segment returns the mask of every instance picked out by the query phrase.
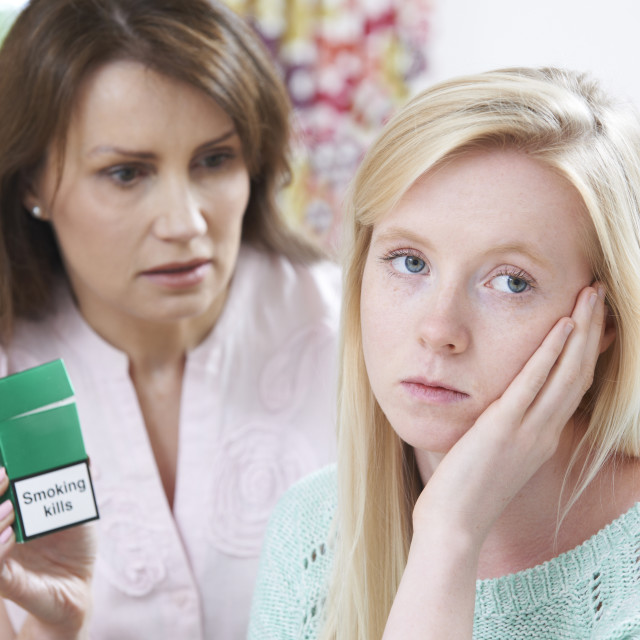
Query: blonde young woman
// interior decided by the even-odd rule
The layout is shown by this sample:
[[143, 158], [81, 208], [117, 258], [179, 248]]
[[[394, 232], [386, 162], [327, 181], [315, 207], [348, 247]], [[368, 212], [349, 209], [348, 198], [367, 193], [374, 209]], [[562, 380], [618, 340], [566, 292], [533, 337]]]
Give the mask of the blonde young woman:
[[250, 629], [251, 638], [427, 639], [640, 638], [640, 277], [640, 125], [637, 115], [610, 100], [588, 77], [558, 70], [517, 69], [482, 74], [439, 84], [415, 98], [392, 121], [368, 153], [354, 181], [346, 223], [350, 234], [345, 269], [338, 465], [313, 475], [288, 493], [275, 514], [266, 540]]

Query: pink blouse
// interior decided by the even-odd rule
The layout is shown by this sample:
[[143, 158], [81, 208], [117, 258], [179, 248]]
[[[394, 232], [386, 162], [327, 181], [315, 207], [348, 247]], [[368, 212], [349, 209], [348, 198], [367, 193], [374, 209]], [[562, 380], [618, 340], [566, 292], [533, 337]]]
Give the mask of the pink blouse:
[[[340, 278], [337, 266], [324, 262], [311, 267], [294, 266], [283, 257], [272, 257], [243, 246], [225, 309], [211, 334], [187, 356], [181, 410], [176, 485], [173, 512], [168, 505], [128, 369], [128, 358], [101, 339], [82, 319], [65, 288], [61, 288], [55, 314], [40, 323], [21, 321], [10, 349], [0, 354], [0, 375], [5, 375], [58, 358], [63, 358], [76, 391], [76, 398], [101, 518], [97, 523], [99, 548], [94, 584], [92, 639], [229, 640], [244, 638], [262, 538], [268, 515], [280, 495], [293, 481], [334, 459], [335, 379]], [[23, 614], [14, 604], [6, 603], [13, 621], [19, 625]]]

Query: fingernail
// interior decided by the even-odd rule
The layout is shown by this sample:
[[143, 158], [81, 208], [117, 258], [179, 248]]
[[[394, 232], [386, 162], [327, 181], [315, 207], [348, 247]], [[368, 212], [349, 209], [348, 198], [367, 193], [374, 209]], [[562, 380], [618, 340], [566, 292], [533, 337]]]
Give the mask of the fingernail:
[[596, 293], [591, 293], [589, 299], [589, 303], [591, 307], [591, 308], [595, 307], [596, 302], [598, 298], [598, 294]]
[[566, 324], [564, 328], [564, 332], [565, 336], [567, 336], [572, 332], [574, 328], [574, 324], [571, 322], [570, 322]]
[[13, 506], [10, 500], [6, 500], [0, 504], [0, 520], [4, 519], [5, 518], [12, 512]]
[[5, 544], [9, 540], [11, 536], [13, 531], [11, 526], [8, 526], [7, 528], [0, 533], [0, 544]]
[[7, 476], [5, 467], [0, 467], [0, 482], [2, 482], [6, 477]]

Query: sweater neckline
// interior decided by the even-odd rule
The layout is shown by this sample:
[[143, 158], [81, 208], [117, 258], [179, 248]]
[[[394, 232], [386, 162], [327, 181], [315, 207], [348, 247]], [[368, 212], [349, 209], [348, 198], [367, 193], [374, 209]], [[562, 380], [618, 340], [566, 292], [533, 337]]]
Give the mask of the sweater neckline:
[[514, 573], [494, 578], [478, 580], [476, 584], [476, 609], [478, 614], [485, 615], [497, 614], [502, 615], [523, 611], [557, 599], [586, 581], [600, 581], [603, 570], [616, 571], [620, 569], [620, 558], [625, 549], [636, 549], [640, 541], [640, 501], [578, 546], [536, 566]]

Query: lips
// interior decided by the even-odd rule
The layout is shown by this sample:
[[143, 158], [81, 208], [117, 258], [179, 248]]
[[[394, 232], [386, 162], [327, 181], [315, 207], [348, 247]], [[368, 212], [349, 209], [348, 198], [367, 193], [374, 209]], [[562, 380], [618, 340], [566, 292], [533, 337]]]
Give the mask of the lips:
[[440, 404], [447, 404], [464, 400], [470, 397], [468, 394], [446, 383], [440, 381], [427, 379], [419, 377], [404, 379], [401, 384], [411, 396], [429, 403]]
[[141, 277], [154, 286], [159, 287], [165, 291], [191, 291], [207, 282], [207, 278], [211, 276], [213, 268], [213, 261], [209, 259], [198, 258], [187, 261], [165, 263], [141, 272]]
[[198, 269], [198, 268], [211, 262], [211, 260], [202, 258], [203, 259], [195, 259], [184, 262], [174, 262], [163, 264], [153, 268], [143, 271], [143, 275], [163, 275], [178, 274]]

